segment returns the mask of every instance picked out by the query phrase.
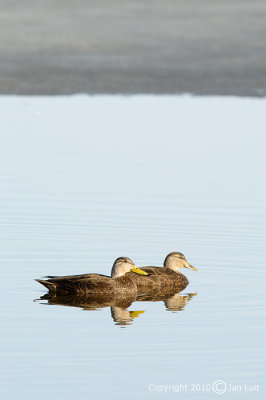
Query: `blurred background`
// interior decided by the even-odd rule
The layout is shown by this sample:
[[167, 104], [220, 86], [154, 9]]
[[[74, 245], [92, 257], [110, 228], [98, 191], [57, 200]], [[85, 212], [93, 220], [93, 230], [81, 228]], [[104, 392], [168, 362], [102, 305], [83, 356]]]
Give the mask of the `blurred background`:
[[154, 0], [150, 1], [134, 0], [67, 0], [63, 2], [58, 0], [11, 0], [7, 2], [0, 0], [0, 94], [60, 94], [83, 93], [175, 93], [188, 92], [200, 94], [215, 94], [261, 96], [266, 95], [266, 81], [265, 77], [266, 65], [266, 4], [264, 0]]

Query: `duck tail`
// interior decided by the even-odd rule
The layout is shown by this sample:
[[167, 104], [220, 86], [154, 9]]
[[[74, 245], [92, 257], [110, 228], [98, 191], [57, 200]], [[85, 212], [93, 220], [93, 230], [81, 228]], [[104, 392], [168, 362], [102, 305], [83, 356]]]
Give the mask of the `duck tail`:
[[42, 280], [36, 279], [34, 280], [45, 286], [49, 291], [54, 292], [56, 291], [56, 287], [55, 283], [47, 281], [48, 280]]

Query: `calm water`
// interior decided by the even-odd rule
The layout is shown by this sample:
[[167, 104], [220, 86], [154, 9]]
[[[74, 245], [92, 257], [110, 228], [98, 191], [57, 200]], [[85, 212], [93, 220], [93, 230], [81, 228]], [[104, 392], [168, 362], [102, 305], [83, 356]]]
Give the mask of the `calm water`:
[[[0, 98], [1, 119], [0, 124], [1, 149], [0, 164], [1, 205], [0, 209], [1, 315], [1, 379], [0, 390], [2, 399], [79, 400], [102, 398], [121, 399], [149, 398], [216, 399], [212, 384], [219, 379], [227, 383], [227, 391], [218, 398], [231, 399], [262, 399], [265, 395], [265, 229], [265, 189], [262, 184], [265, 173], [265, 131], [266, 99], [169, 97], [97, 97], [75, 96], [67, 98]], [[127, 255], [138, 265], [160, 265], [169, 251], [181, 251], [199, 271], [184, 271], [191, 283], [183, 293], [167, 301], [136, 301], [126, 310], [105, 308], [89, 309], [47, 304], [47, 300], [39, 300], [47, 291], [33, 279], [46, 275], [59, 275], [93, 272], [109, 274], [114, 258]], [[224, 391], [224, 383], [217, 383], [216, 390]]]

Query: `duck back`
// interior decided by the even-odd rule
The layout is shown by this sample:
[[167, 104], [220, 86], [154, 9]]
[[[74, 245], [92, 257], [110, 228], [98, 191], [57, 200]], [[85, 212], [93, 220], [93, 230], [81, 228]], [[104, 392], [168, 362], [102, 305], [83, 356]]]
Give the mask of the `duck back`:
[[89, 293], [91, 294], [95, 293], [99, 296], [108, 294], [113, 295], [117, 293], [125, 294], [132, 293], [136, 293], [137, 291], [136, 283], [131, 280], [130, 277], [122, 276], [115, 279], [104, 275], [96, 274], [85, 274], [83, 275], [64, 276], [58, 277], [50, 277], [46, 280], [35, 280], [43, 285], [48, 288], [50, 293], [55, 293], [63, 296], [72, 294], [85, 295]]
[[141, 267], [142, 270], [148, 273], [148, 276], [139, 276], [131, 272], [127, 273], [126, 276], [129, 276], [131, 280], [135, 282], [137, 286], [138, 293], [144, 293], [148, 290], [156, 288], [162, 288], [165, 292], [165, 290], [174, 291], [180, 291], [186, 288], [189, 282], [185, 275], [165, 267], [154, 267]]

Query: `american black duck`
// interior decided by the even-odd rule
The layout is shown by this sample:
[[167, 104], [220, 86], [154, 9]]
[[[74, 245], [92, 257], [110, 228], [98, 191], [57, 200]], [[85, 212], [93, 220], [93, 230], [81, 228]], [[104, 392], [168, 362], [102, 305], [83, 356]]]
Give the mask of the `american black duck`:
[[[144, 276], [148, 274], [135, 266], [132, 260], [126, 257], [121, 257], [116, 259], [112, 268], [111, 277], [93, 273], [80, 275], [64, 276], [48, 276], [46, 280], [36, 279], [36, 281], [42, 284], [48, 289], [50, 293], [55, 293], [58, 295], [65, 295], [76, 294], [80, 295], [95, 294], [99, 296], [120, 294], [118, 295], [127, 295], [138, 292], [136, 284], [132, 278], [136, 274]], [[124, 275], [130, 271], [133, 275]]]
[[141, 277], [130, 272], [125, 275], [128, 276], [137, 284], [138, 293], [146, 293], [151, 289], [160, 287], [166, 290], [178, 292], [186, 288], [189, 282], [185, 275], [184, 275], [178, 271], [182, 268], [186, 268], [197, 271], [197, 268], [190, 265], [183, 254], [179, 252], [173, 252], [169, 254], [165, 259], [163, 267], [141, 267], [141, 270], [146, 272], [148, 276], [143, 276]]

